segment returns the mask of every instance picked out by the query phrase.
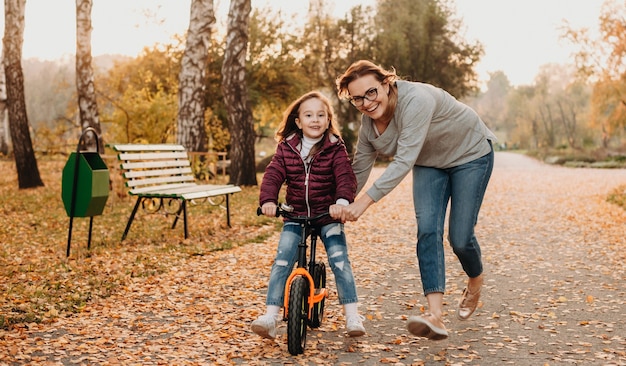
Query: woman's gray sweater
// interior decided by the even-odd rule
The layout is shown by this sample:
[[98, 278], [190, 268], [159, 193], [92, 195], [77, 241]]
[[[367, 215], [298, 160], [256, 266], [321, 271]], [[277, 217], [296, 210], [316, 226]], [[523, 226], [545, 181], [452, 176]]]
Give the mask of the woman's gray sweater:
[[396, 84], [398, 89], [398, 101], [394, 115], [382, 135], [377, 136], [373, 120], [369, 117], [363, 114], [353, 166], [357, 178], [358, 186], [357, 193], [361, 191], [367, 180], [378, 155], [393, 157], [392, 161], [381, 175], [366, 192], [376, 202], [395, 188], [412, 169], [414, 165], [433, 167], [443, 169], [458, 166], [488, 154], [492, 150], [488, 140], [495, 141], [496, 137], [473, 109], [460, 102], [444, 90], [425, 83], [397, 80]]

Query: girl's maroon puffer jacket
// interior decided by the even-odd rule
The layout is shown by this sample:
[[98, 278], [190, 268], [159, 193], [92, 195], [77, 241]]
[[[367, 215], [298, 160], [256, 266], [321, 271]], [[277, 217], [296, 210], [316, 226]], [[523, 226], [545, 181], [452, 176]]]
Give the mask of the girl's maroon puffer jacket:
[[[259, 202], [261, 206], [267, 202], [278, 203], [279, 192], [284, 182], [287, 186], [286, 195], [286, 203], [293, 206], [295, 215], [315, 216], [328, 211], [329, 206], [336, 203], [337, 199], [342, 198], [349, 202], [353, 202], [356, 190], [356, 180], [344, 142], [338, 136], [330, 135], [325, 138], [323, 148], [318, 151], [307, 166], [300, 155], [300, 143], [301, 139], [298, 134], [294, 134], [278, 144], [275, 154], [266, 169], [261, 185]], [[329, 217], [320, 221], [322, 225], [332, 222], [340, 222]]]

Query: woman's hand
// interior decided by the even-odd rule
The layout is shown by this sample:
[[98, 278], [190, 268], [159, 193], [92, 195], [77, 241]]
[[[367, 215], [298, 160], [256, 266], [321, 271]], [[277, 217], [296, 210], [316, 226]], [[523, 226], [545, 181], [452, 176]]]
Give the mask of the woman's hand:
[[343, 208], [342, 221], [357, 221], [360, 216], [365, 212], [370, 205], [374, 203], [374, 201], [371, 197], [366, 194], [363, 194], [351, 204]]
[[265, 202], [261, 208], [263, 215], [267, 216], [274, 217], [276, 216], [276, 212], [277, 208], [276, 204], [272, 202]]

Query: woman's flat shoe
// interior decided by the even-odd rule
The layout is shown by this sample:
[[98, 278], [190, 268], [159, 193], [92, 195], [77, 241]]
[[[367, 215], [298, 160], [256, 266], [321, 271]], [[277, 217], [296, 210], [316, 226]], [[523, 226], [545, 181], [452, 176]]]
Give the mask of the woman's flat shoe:
[[464, 289], [462, 297], [460, 301], [457, 313], [457, 317], [462, 320], [466, 320], [473, 314], [477, 307], [480, 297], [482, 286], [475, 292], [470, 292], [468, 288]]
[[425, 314], [422, 316], [413, 316], [409, 317], [407, 324], [408, 331], [415, 336], [427, 338], [431, 340], [442, 340], [448, 338], [448, 333], [442, 321], [429, 314]]

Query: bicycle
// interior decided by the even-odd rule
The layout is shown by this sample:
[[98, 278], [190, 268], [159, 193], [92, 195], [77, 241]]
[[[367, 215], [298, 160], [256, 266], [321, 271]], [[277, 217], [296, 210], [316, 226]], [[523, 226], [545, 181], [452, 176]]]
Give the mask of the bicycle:
[[[283, 321], [287, 321], [287, 341], [290, 354], [295, 355], [302, 354], [305, 348], [307, 327], [314, 329], [320, 327], [323, 317], [324, 306], [328, 293], [326, 287], [326, 267], [324, 263], [316, 260], [316, 246], [319, 235], [318, 227], [315, 225], [318, 220], [330, 214], [327, 212], [313, 217], [292, 215], [293, 208], [285, 204], [277, 206], [276, 217], [282, 216], [298, 223], [301, 228], [301, 239], [298, 245], [298, 252], [296, 266], [288, 278], [286, 283], [284, 301], [284, 312]], [[310, 255], [307, 264], [307, 233], [310, 238]], [[262, 215], [260, 206], [257, 210], [257, 215]]]

